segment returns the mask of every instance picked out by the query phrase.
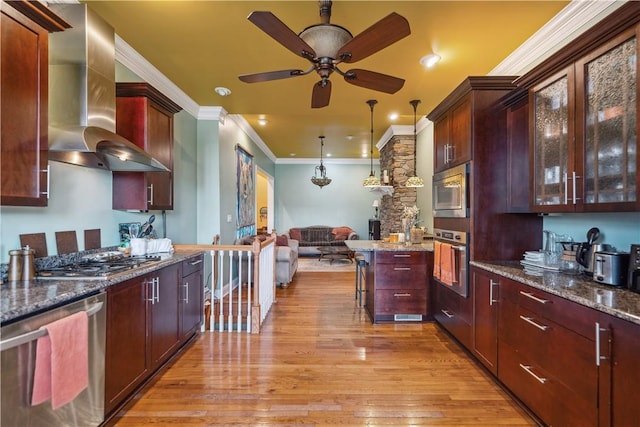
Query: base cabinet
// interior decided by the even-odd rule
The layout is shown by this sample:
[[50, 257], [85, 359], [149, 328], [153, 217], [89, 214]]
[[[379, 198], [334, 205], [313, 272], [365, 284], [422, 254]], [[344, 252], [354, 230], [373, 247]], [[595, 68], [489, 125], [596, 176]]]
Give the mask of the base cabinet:
[[472, 311], [470, 296], [466, 298], [463, 297], [443, 285], [433, 281], [431, 286], [433, 298], [432, 310], [434, 319], [457, 339], [463, 345], [470, 350], [472, 340], [471, 336], [472, 330], [471, 323], [472, 319], [471, 315]]
[[472, 334], [472, 346], [474, 354], [487, 369], [495, 375], [497, 374], [498, 330], [498, 313], [499, 295], [498, 295], [500, 280], [499, 276], [478, 268], [471, 268], [471, 278], [473, 309]]
[[[202, 302], [202, 255], [144, 275], [107, 288], [107, 313], [105, 375], [105, 414], [112, 414], [159, 368], [171, 358], [179, 349], [198, 329], [201, 322]], [[188, 265], [188, 274], [183, 277], [183, 265]], [[188, 283], [189, 291], [183, 286]]]

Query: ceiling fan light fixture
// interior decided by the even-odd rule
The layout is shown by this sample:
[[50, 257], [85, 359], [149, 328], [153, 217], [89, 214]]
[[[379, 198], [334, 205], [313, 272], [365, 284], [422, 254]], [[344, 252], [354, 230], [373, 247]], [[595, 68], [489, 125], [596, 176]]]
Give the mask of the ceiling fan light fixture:
[[352, 34], [344, 28], [333, 24], [318, 24], [305, 28], [298, 36], [309, 45], [315, 51], [318, 58], [325, 58], [337, 59], [337, 54], [341, 47], [353, 38]]
[[423, 56], [419, 61], [424, 67], [428, 69], [434, 67], [441, 59], [442, 58], [438, 55], [433, 53]]

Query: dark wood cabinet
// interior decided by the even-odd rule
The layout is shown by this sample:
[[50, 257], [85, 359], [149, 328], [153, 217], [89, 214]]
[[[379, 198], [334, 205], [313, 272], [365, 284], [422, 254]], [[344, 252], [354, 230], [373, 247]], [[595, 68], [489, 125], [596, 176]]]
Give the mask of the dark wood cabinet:
[[152, 274], [148, 283], [150, 290], [150, 318], [149, 322], [150, 326], [150, 352], [152, 369], [161, 364], [172, 355], [177, 348], [180, 341], [179, 318], [179, 304], [180, 294], [179, 289], [181, 285], [180, 265], [176, 264], [162, 269]]
[[425, 320], [428, 315], [428, 279], [430, 275], [433, 262], [433, 256], [431, 252], [421, 251], [378, 251], [367, 253], [368, 259], [365, 300], [365, 307], [370, 317], [372, 322], [389, 321], [418, 321]]
[[532, 210], [539, 212], [599, 212], [640, 210], [639, 190], [640, 180], [637, 169], [640, 158], [637, 135], [638, 65], [637, 60], [640, 5], [636, 2], [628, 2], [557, 53], [517, 80], [517, 85], [529, 91], [531, 199]]
[[494, 375], [497, 375], [498, 331], [498, 313], [500, 276], [499, 276], [478, 268], [472, 267], [471, 272], [471, 281], [473, 305], [472, 336], [472, 350], [480, 362], [484, 364]]
[[471, 324], [472, 320], [472, 312], [471, 297], [464, 298], [444, 285], [432, 281], [431, 287], [432, 291], [432, 298], [433, 316], [437, 322], [456, 338], [462, 345], [468, 349], [472, 349], [472, 328]]
[[204, 299], [203, 276], [203, 267], [204, 257], [202, 254], [183, 261], [182, 266], [182, 278], [180, 302], [180, 308], [181, 312], [180, 321], [180, 336], [183, 341], [189, 339], [191, 335], [199, 330], [203, 320]]
[[[146, 83], [116, 83], [116, 132], [133, 142], [169, 169], [173, 169], [173, 116], [182, 109], [154, 88]], [[152, 210], [173, 210], [173, 172], [113, 172], [113, 186], [112, 205], [113, 209]]]
[[595, 328], [598, 318], [597, 311], [505, 278], [500, 278], [500, 294], [498, 346], [498, 378], [526, 404], [545, 424], [571, 426], [598, 425], [600, 368], [596, 365]]
[[106, 340], [105, 369], [105, 413], [109, 413], [116, 407], [141, 384], [150, 372], [147, 342], [148, 319], [147, 315], [148, 283], [150, 279], [146, 276], [141, 276], [107, 288], [107, 317]]
[[2, 111], [0, 118], [1, 135], [0, 140], [0, 201], [1, 205], [26, 206], [47, 206], [49, 194], [48, 143], [48, 32], [61, 31], [70, 26], [40, 2], [17, 1], [3, 2], [0, 15], [1, 22], [0, 69], [0, 107]]
[[468, 94], [434, 123], [435, 141], [435, 145], [434, 168], [436, 172], [447, 169], [454, 166], [462, 164], [471, 160], [472, 134], [472, 120], [473, 116], [472, 103], [472, 94]]
[[[107, 315], [105, 369], [105, 414], [111, 414], [126, 401], [154, 372], [170, 359], [193, 334], [201, 322], [202, 302], [202, 266], [197, 260], [202, 261], [202, 255], [185, 261], [167, 266], [158, 270], [107, 288]], [[182, 277], [183, 263], [189, 267], [188, 276]], [[188, 304], [184, 299], [186, 292], [192, 292]], [[188, 291], [184, 287], [186, 281], [193, 279]]]
[[369, 235], [369, 240], [380, 240], [381, 238], [381, 225], [380, 220], [376, 219], [369, 219], [368, 225]]

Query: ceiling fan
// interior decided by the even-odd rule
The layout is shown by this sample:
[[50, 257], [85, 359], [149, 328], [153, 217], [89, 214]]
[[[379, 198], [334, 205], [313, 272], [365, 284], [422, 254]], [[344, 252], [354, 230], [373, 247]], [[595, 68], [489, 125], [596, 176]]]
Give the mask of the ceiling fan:
[[338, 68], [338, 64], [355, 62], [363, 59], [406, 37], [411, 33], [408, 21], [400, 15], [394, 12], [385, 17], [354, 37], [347, 29], [330, 23], [332, 1], [319, 0], [321, 23], [310, 26], [297, 35], [270, 11], [254, 11], [247, 17], [250, 21], [289, 50], [311, 62], [311, 66], [308, 70], [292, 69], [249, 74], [238, 76], [241, 81], [249, 83], [262, 82], [306, 75], [315, 70], [321, 79], [313, 86], [311, 108], [322, 108], [329, 104], [331, 92], [331, 82], [328, 78], [334, 71], [343, 76], [346, 82], [361, 87], [392, 94], [401, 89], [404, 84], [404, 79], [362, 69], [351, 69], [344, 72]]

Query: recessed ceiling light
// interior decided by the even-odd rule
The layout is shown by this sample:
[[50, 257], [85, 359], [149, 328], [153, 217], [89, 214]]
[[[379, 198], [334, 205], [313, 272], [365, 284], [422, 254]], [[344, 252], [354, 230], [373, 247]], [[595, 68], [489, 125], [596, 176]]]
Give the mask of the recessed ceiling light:
[[224, 97], [224, 96], [228, 96], [231, 94], [231, 90], [225, 87], [216, 87], [214, 90], [217, 94]]
[[294, 152], [290, 153], [289, 154], [290, 157], [295, 157], [296, 155], [296, 153], [292, 153]]
[[327, 157], [331, 157], [333, 155], [331, 153], [327, 153], [326, 155]]
[[347, 135], [346, 138], [348, 140], [352, 140], [353, 138], [353, 136], [351, 135]]
[[258, 124], [262, 126], [264, 126], [269, 122], [265, 119], [258, 119]]
[[437, 64], [440, 60], [441, 58], [439, 55], [435, 54], [429, 54], [427, 55], [422, 57], [419, 61], [425, 68], [431, 68]]
[[389, 120], [393, 121], [397, 120], [399, 116], [398, 113], [394, 112], [390, 113], [388, 117], [389, 119]]

